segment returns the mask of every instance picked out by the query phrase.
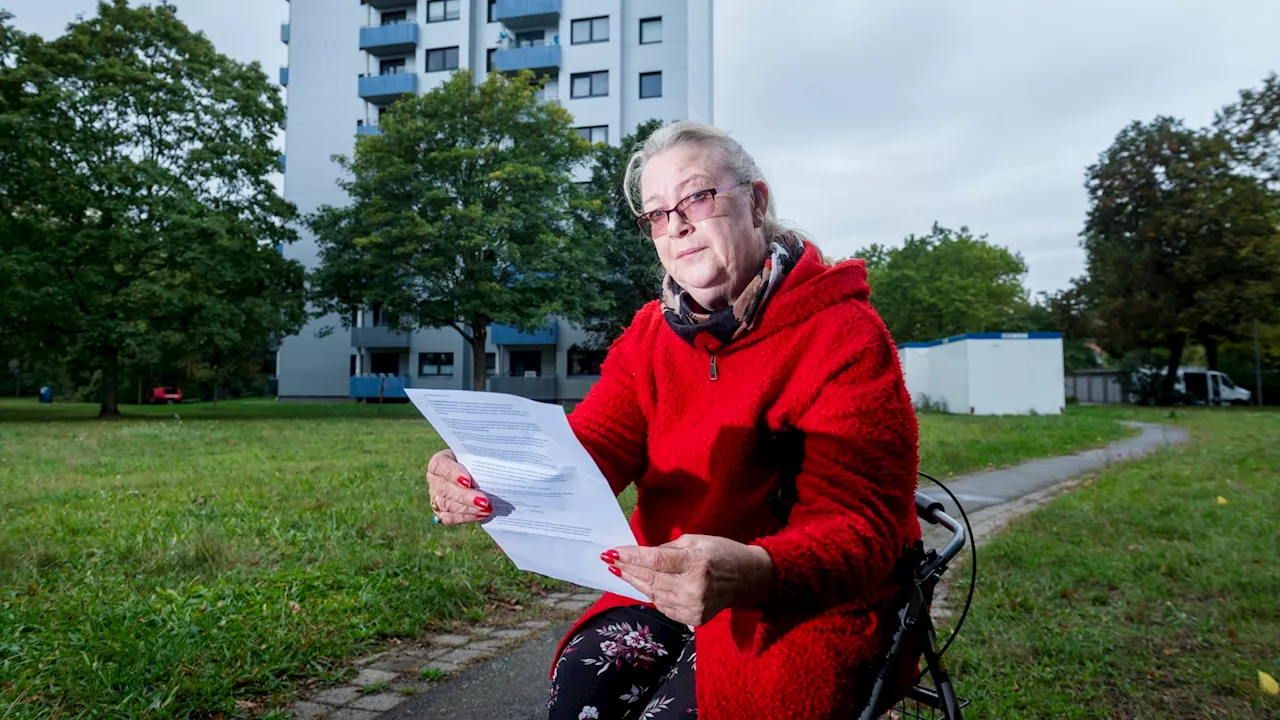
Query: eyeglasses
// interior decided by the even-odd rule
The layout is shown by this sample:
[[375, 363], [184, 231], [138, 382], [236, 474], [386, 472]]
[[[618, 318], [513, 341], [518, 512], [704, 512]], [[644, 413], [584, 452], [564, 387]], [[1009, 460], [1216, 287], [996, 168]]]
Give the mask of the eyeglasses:
[[695, 192], [682, 199], [672, 209], [657, 209], [649, 211], [636, 218], [636, 225], [642, 233], [651, 238], [659, 236], [666, 232], [670, 213], [675, 212], [689, 224], [708, 218], [714, 210], [716, 196], [740, 186], [751, 184], [751, 181], [736, 181], [720, 186]]

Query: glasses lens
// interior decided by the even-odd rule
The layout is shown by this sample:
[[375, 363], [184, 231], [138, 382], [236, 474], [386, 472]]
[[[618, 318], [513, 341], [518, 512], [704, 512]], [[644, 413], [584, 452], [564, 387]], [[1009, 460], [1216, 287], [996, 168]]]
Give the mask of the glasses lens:
[[656, 237], [665, 232], [667, 217], [665, 213], [661, 211], [653, 211], [637, 218], [637, 225], [643, 234], [650, 237]]
[[714, 193], [710, 191], [700, 191], [689, 196], [680, 203], [679, 209], [690, 222], [695, 222], [709, 217], [714, 208]]

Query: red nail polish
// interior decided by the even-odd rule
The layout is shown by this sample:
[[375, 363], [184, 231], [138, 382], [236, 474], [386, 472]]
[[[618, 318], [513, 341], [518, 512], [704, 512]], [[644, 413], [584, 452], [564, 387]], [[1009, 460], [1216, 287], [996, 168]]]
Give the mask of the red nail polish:
[[608, 570], [617, 577], [621, 577], [622, 571], [617, 567], [613, 565], [609, 565]]
[[463, 476], [459, 476], [457, 480], [458, 484], [465, 488], [469, 489], [473, 487], [473, 483], [471, 479], [467, 477]]
[[601, 560], [606, 563], [611, 564], [615, 563], [619, 558], [619, 553], [615, 550], [609, 550], [601, 554]]
[[474, 501], [475, 505], [483, 510], [492, 511], [488, 500], [482, 497], [477, 497]]

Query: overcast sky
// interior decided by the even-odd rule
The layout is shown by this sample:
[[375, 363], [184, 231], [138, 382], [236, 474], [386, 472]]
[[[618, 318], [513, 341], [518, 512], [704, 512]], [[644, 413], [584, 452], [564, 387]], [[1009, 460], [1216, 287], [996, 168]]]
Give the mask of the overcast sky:
[[[1034, 291], [1060, 289], [1084, 269], [1078, 235], [1086, 212], [1083, 171], [1129, 121], [1168, 114], [1202, 126], [1243, 87], [1258, 86], [1267, 73], [1280, 70], [1280, 3], [1273, 0], [962, 0], [792, 0], [716, 0], [716, 123], [736, 136], [756, 156], [772, 184], [781, 216], [803, 228], [830, 256], [845, 256], [872, 242], [897, 244], [909, 233], [924, 234], [935, 220], [949, 227], [965, 226], [1021, 253], [1029, 265], [1028, 286]], [[210, 37], [220, 51], [244, 61], [258, 60], [271, 75], [288, 59], [278, 31], [290, 8], [285, 0], [175, 0], [183, 20]], [[95, 0], [0, 0], [21, 29], [56, 36], [77, 14], [94, 11]]]

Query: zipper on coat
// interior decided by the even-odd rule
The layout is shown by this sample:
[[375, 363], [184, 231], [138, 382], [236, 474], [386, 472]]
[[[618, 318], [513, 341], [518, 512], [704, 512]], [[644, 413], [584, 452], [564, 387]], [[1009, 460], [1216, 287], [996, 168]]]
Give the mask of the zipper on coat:
[[710, 380], [715, 382], [718, 378], [717, 356], [714, 354], [709, 354], [710, 360]]

